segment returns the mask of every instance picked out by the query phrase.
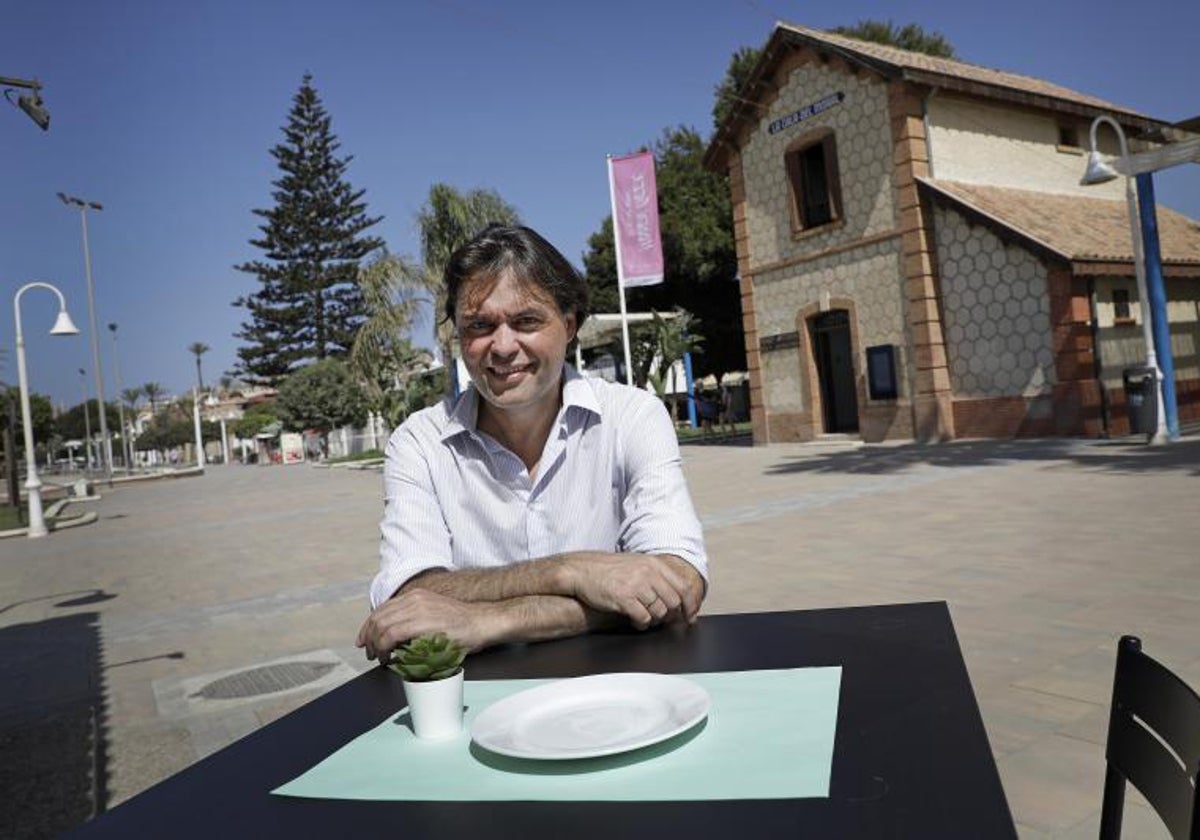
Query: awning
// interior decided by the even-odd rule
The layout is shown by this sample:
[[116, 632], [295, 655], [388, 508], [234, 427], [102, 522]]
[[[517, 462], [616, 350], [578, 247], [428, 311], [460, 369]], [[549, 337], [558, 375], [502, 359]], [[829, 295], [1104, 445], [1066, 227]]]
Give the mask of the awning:
[[[617, 313], [590, 314], [577, 334], [581, 348], [588, 349], [604, 346], [622, 340], [621, 315]], [[627, 313], [627, 319], [630, 324], [641, 323], [652, 321], [655, 313]], [[656, 313], [665, 320], [677, 318], [679, 313], [669, 312]]]
[[255, 439], [273, 439], [279, 436], [283, 428], [283, 422], [278, 420], [272, 422], [263, 428], [260, 432], [255, 435]]

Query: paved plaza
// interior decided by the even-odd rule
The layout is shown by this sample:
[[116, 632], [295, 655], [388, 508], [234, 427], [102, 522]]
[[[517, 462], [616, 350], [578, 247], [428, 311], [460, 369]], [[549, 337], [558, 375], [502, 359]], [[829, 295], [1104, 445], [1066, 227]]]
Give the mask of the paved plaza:
[[[1154, 449], [1124, 441], [961, 442], [938, 446], [859, 446], [837, 441], [769, 446], [691, 445], [684, 447], [685, 469], [706, 531], [712, 574], [707, 614], [933, 600], [948, 600], [1010, 803], [1022, 837], [1095, 838], [1103, 777], [1103, 741], [1117, 637], [1136, 632], [1148, 651], [1200, 687], [1200, 439]], [[33, 807], [85, 815], [91, 802], [111, 807], [278, 717], [371, 665], [353, 645], [375, 566], [382, 477], [376, 472], [299, 465], [287, 467], [216, 466], [200, 477], [99, 488], [102, 499], [71, 506], [97, 511], [98, 522], [37, 540], [0, 540], [0, 635], [2, 791], [8, 799], [0, 831], [13, 830]], [[1166, 837], [1153, 814], [1130, 797], [1126, 837]], [[16, 746], [38, 757], [13, 768]]]

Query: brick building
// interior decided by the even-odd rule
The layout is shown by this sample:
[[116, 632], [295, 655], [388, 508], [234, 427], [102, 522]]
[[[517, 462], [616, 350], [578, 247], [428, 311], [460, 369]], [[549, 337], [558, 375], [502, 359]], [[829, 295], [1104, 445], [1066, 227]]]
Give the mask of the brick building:
[[[730, 174], [756, 442], [809, 439], [840, 431], [874, 441], [886, 439], [1121, 434], [1129, 429], [1121, 371], [1145, 358], [1123, 181], [1081, 187], [1088, 131], [1095, 116], [1111, 114], [1131, 138], [1184, 139], [1178, 126], [1036, 79], [780, 23], [706, 155], [706, 166]], [[1181, 420], [1200, 419], [1200, 224], [1160, 206], [1158, 216]], [[1102, 128], [1100, 151], [1117, 154], [1116, 137]]]

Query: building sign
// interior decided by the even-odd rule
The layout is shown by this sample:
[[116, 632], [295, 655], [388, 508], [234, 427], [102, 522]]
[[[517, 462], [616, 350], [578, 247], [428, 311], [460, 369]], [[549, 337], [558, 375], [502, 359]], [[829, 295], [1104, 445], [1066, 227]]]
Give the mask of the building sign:
[[774, 134], [819, 114], [841, 103], [845, 98], [845, 94], [840, 91], [827, 97], [784, 116], [770, 123], [768, 130], [769, 134]]
[[800, 337], [798, 331], [793, 331], [788, 333], [783, 333], [765, 336], [760, 341], [760, 348], [762, 352], [768, 352], [794, 348], [800, 346]]
[[290, 464], [301, 463], [305, 460], [304, 455], [303, 435], [296, 433], [282, 433], [280, 437], [281, 459], [283, 464]]

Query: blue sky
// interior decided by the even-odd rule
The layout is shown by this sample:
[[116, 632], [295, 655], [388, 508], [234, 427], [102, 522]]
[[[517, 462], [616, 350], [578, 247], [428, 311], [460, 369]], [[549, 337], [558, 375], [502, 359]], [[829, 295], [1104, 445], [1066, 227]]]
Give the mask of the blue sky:
[[[712, 94], [735, 48], [763, 43], [778, 18], [822, 29], [871, 17], [911, 22], [945, 33], [964, 60], [1041, 77], [1173, 121], [1198, 114], [1200, 3], [1162, 0], [1081, 3], [843, 2], [811, 4], [742, 0], [576, 3], [461, 0], [187, 2], [123, 0], [89, 3], [44, 0], [7, 6], [0, 31], [0, 75], [41, 79], [53, 126], [44, 135], [15, 108], [0, 107], [0, 346], [5, 349], [0, 379], [16, 383], [11, 296], [24, 281], [48, 279], [61, 287], [84, 334], [66, 340], [45, 335], [55, 316], [51, 295], [35, 291], [22, 298], [32, 388], [68, 405], [81, 400], [80, 366], [92, 377], [79, 216], [56, 199], [58, 190], [104, 203], [104, 211], [88, 218], [107, 397], [114, 398], [113, 344], [106, 323], [118, 322], [123, 385], [157, 381], [174, 394], [195, 382], [189, 344], [200, 340], [213, 348], [204, 358], [206, 382], [233, 366], [242, 311], [230, 303], [254, 284], [231, 266], [254, 256], [255, 207], [266, 207], [277, 170], [270, 156], [303, 73], [311, 72], [351, 163], [349, 178], [384, 221], [374, 230], [398, 253], [417, 251], [414, 216], [433, 182], [495, 189], [576, 263], [608, 210], [604, 155], [636, 150], [676, 123], [710, 131]], [[1200, 165], [1158, 175], [1159, 202], [1200, 219]]]

